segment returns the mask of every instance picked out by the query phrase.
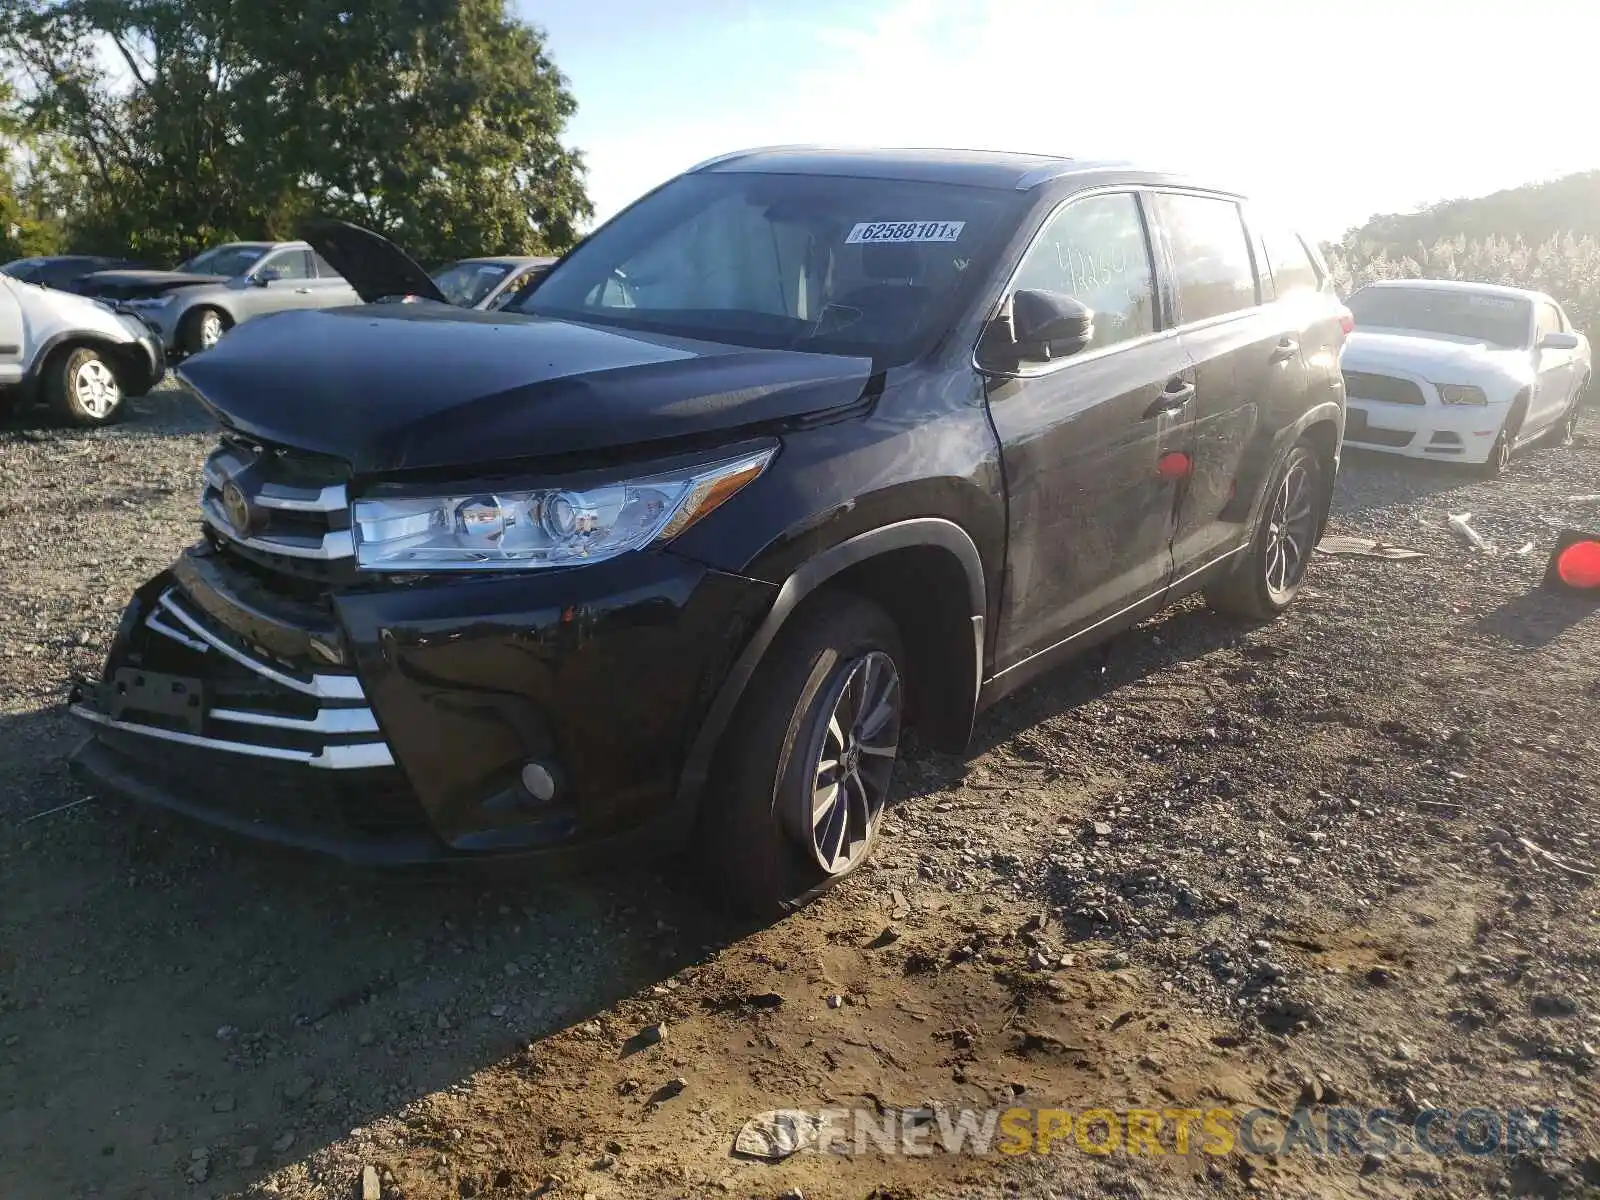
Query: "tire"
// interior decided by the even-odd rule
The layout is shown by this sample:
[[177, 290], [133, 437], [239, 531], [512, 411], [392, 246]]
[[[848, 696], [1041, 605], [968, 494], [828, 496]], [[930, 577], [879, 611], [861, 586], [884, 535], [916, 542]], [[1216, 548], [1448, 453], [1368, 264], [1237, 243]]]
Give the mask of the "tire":
[[213, 346], [231, 326], [232, 322], [224, 311], [211, 307], [200, 307], [185, 315], [179, 334], [178, 342], [185, 354], [197, 354]]
[[1495, 479], [1504, 475], [1510, 466], [1513, 442], [1508, 423], [1501, 428], [1485, 462], [1477, 467], [1479, 476], [1486, 479]]
[[1326, 469], [1314, 445], [1304, 440], [1293, 445], [1275, 476], [1259, 524], [1241, 560], [1227, 575], [1204, 589], [1206, 604], [1220, 613], [1256, 620], [1271, 620], [1286, 610], [1298, 595], [1321, 529], [1327, 488]]
[[80, 427], [90, 427], [108, 424], [118, 418], [123, 410], [123, 394], [113, 366], [97, 349], [87, 346], [77, 346], [57, 353], [47, 365], [43, 382], [45, 402], [59, 420]]
[[[877, 605], [847, 593], [822, 593], [783, 630], [758, 669], [722, 741], [714, 775], [700, 816], [697, 843], [706, 875], [723, 904], [763, 919], [776, 919], [809, 903], [861, 867], [875, 846], [896, 762], [904, 708], [903, 653], [897, 627]], [[839, 779], [839, 766], [852, 763], [856, 771], [832, 787], [832, 803], [814, 806], [817, 779]], [[847, 731], [843, 755], [833, 729]], [[866, 712], [859, 712], [861, 690], [867, 692]]]

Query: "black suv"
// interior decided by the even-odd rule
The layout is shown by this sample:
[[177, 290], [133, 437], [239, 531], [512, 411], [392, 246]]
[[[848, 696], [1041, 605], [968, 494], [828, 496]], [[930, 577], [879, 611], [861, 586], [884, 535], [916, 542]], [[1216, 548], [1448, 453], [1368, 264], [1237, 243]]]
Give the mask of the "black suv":
[[[288, 313], [245, 325], [179, 372], [225, 427], [205, 470], [202, 540], [135, 595], [99, 680], [78, 686], [74, 710], [95, 728], [74, 762], [95, 785], [256, 835], [379, 863], [514, 854], [603, 862], [625, 849], [694, 846], [732, 897], [768, 913], [798, 905], [856, 868], [871, 852], [905, 730], [948, 752], [964, 748], [977, 711], [1083, 648], [1200, 587], [1219, 609], [1267, 618], [1292, 602], [1326, 517], [1345, 419], [1339, 357], [1350, 323], [1314, 247], [1234, 194], [1117, 164], [969, 151], [842, 151], [796, 148], [729, 154], [665, 183], [595, 232], [507, 311], [470, 312], [431, 301]], [[345, 273], [409, 291], [421, 271], [378, 248]]]

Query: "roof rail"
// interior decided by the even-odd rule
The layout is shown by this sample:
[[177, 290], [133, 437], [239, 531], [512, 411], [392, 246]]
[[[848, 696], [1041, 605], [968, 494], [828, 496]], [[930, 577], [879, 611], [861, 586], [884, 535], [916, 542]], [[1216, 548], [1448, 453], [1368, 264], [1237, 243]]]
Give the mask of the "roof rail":
[[816, 144], [793, 144], [753, 147], [724, 153], [705, 160], [689, 168], [685, 173], [695, 173], [723, 163], [756, 154], [816, 149]]
[[1131, 168], [1133, 163], [1121, 160], [1077, 160], [1064, 158], [1025, 173], [1016, 183], [1016, 191], [1027, 191], [1039, 186], [1078, 172], [1103, 168]]

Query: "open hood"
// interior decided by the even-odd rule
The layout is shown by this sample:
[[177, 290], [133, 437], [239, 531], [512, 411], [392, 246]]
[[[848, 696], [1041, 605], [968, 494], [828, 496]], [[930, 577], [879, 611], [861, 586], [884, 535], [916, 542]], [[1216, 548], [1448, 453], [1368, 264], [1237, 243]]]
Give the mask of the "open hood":
[[170, 291], [204, 285], [215, 285], [229, 282], [229, 276], [194, 274], [178, 271], [142, 270], [107, 270], [88, 274], [74, 281], [73, 289], [82, 295], [115, 300], [126, 300], [160, 296]]
[[449, 302], [424, 269], [384, 236], [342, 220], [318, 217], [309, 219], [300, 226], [299, 235], [350, 284], [363, 300], [369, 303], [388, 298], [411, 296], [443, 303]]
[[456, 468], [466, 477], [500, 462], [596, 452], [735, 430], [845, 409], [860, 402], [874, 373], [870, 359], [742, 347], [637, 333], [517, 314], [489, 313], [436, 304], [375, 305], [288, 313], [243, 324], [208, 351], [185, 361], [178, 373], [225, 425], [263, 441], [341, 458], [359, 475]]

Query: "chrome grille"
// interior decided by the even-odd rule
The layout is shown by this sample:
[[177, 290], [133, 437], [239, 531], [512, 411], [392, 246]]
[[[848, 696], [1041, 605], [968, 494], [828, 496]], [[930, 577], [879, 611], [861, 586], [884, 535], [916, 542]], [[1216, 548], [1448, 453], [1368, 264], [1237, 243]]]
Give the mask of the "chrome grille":
[[151, 671], [200, 676], [214, 687], [215, 701], [205, 713], [202, 732], [173, 728], [126, 713], [119, 720], [100, 708], [77, 704], [72, 711], [94, 724], [180, 744], [332, 770], [346, 770], [393, 766], [394, 760], [356, 674], [305, 669], [276, 660], [241, 642], [172, 588], [163, 593], [144, 619], [142, 633], [149, 644], [140, 658]]
[[[281, 453], [225, 442], [206, 460], [201, 505], [203, 523], [222, 540], [264, 557], [327, 563], [353, 560], [355, 551], [347, 490], [342, 480], [331, 478], [333, 471], [314, 468]], [[245, 504], [249, 519], [242, 523], [230, 509], [226, 489], [232, 484]]]

